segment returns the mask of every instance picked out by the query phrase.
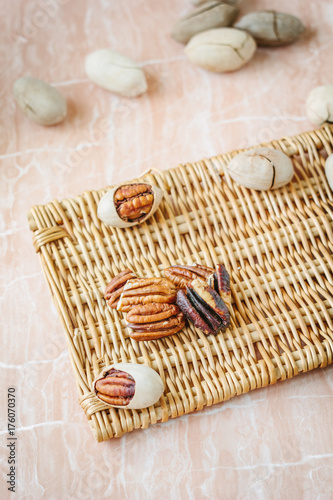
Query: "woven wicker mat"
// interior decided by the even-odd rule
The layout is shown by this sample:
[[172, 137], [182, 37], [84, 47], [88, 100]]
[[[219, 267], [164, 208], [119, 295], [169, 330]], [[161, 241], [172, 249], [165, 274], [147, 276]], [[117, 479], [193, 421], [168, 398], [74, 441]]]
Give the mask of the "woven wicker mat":
[[[324, 174], [325, 157], [333, 150], [333, 127], [327, 125], [319, 130], [272, 142], [268, 146], [280, 149], [292, 157], [296, 172], [293, 182], [280, 189], [264, 192], [249, 190], [236, 185], [224, 172], [224, 166], [237, 151], [193, 164], [181, 165], [171, 170], [150, 172], [141, 178], [164, 189], [165, 197], [157, 213], [144, 224], [128, 229], [116, 229], [105, 226], [96, 216], [98, 202], [106, 190], [84, 192], [82, 196], [31, 208], [28, 216], [35, 246], [67, 339], [70, 356], [80, 395], [80, 403], [87, 416], [96, 439], [102, 441], [141, 428], [195, 411], [238, 395], [331, 363], [333, 352], [333, 280], [332, 251], [333, 247], [332, 218], [333, 197]], [[173, 264], [184, 264], [196, 262], [211, 266], [219, 262], [224, 263], [231, 276], [232, 290], [232, 326], [224, 333], [207, 337], [190, 325], [180, 333], [161, 340], [137, 343], [129, 337], [122, 314], [109, 309], [103, 298], [104, 289], [112, 277], [128, 266], [140, 276], [159, 276], [164, 268]], [[118, 361], [148, 364], [159, 373], [165, 384], [165, 393], [155, 406], [138, 411], [110, 409], [96, 399], [91, 390], [91, 382], [104, 366]]]

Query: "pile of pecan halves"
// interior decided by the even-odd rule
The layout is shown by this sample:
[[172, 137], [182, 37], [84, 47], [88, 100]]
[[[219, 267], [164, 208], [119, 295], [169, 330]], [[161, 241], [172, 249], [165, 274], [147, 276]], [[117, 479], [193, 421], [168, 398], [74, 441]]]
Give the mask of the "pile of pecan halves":
[[183, 265], [170, 267], [164, 270], [165, 278], [138, 278], [131, 269], [126, 269], [111, 280], [106, 289], [104, 297], [110, 307], [126, 313], [127, 327], [131, 329], [130, 337], [138, 341], [153, 340], [172, 335], [180, 331], [185, 325], [185, 317], [206, 335], [216, 334], [220, 331], [225, 331], [230, 325], [230, 317], [229, 310], [231, 301], [230, 278], [228, 273], [222, 264], [218, 264], [215, 269], [197, 264], [189, 266]]

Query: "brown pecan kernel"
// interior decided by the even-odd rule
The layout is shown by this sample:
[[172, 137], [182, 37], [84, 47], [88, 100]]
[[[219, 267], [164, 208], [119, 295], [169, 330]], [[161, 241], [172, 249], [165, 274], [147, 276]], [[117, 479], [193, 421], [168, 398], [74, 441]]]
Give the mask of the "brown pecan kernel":
[[164, 320], [150, 323], [130, 323], [126, 325], [133, 330], [130, 334], [131, 338], [138, 341], [154, 340], [168, 336], [172, 335], [182, 330], [185, 325], [184, 315], [181, 311], [176, 315], [168, 318]]
[[220, 295], [223, 301], [224, 301], [228, 308], [230, 308], [231, 302], [230, 279], [230, 277], [224, 265], [220, 264], [216, 265], [216, 270], [213, 275], [210, 276], [208, 282]]
[[96, 382], [95, 387], [96, 395], [102, 400], [111, 405], [123, 406], [127, 406], [133, 398], [135, 391], [135, 382], [133, 377], [128, 373], [115, 369], [111, 369], [104, 377]]
[[137, 278], [131, 269], [126, 269], [120, 273], [113, 278], [107, 286], [105, 292], [104, 297], [108, 304], [112, 308], [117, 308], [119, 298], [124, 289], [125, 285], [128, 280]]
[[128, 312], [133, 306], [151, 303], [175, 303], [176, 299], [176, 288], [172, 282], [164, 278], [137, 278], [139, 279], [129, 280], [126, 284], [124, 290], [120, 298], [117, 309], [124, 312]]
[[125, 319], [131, 323], [137, 323], [139, 324], [155, 322], [164, 320], [179, 313], [180, 311], [177, 305], [173, 304], [163, 303], [150, 303], [148, 304], [135, 306], [128, 312]]
[[151, 211], [154, 201], [154, 196], [152, 188], [149, 184], [131, 184], [127, 185], [121, 186], [115, 191], [114, 198], [115, 207], [120, 218], [126, 221], [138, 220], [139, 218], [143, 217]]
[[217, 334], [220, 330], [225, 331], [230, 325], [230, 317], [228, 309], [226, 305], [219, 295], [208, 283], [203, 280], [198, 278], [186, 287], [186, 291], [180, 290], [177, 295], [177, 304], [186, 317], [198, 328], [202, 330], [206, 335]]
[[214, 269], [204, 266], [197, 264], [190, 266], [184, 265], [176, 266], [172, 266], [164, 270], [165, 276], [171, 281], [179, 288], [185, 289], [187, 285], [197, 278], [200, 277], [204, 279], [208, 279], [214, 272]]

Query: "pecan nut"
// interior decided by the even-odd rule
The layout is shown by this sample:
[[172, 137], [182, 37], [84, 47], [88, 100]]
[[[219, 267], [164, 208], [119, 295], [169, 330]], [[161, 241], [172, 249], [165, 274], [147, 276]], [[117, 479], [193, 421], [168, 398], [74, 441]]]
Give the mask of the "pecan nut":
[[179, 313], [180, 312], [178, 306], [174, 304], [162, 303], [147, 303], [149, 304], [135, 306], [128, 312], [125, 319], [131, 323], [136, 323], [141, 324], [155, 322], [165, 320]]
[[185, 289], [187, 285], [197, 278], [202, 278], [206, 280], [214, 273], [214, 269], [198, 264], [193, 265], [189, 266], [186, 265], [172, 266], [164, 270], [164, 273], [167, 278], [175, 284], [178, 288]]
[[177, 296], [177, 304], [188, 320], [192, 322], [194, 326], [200, 329], [207, 335], [216, 334], [220, 331], [225, 331], [230, 325], [230, 317], [228, 308], [220, 296], [208, 283], [203, 280], [198, 278], [188, 285], [185, 291], [179, 289]]
[[216, 271], [209, 277], [208, 282], [211, 287], [217, 292], [219, 293], [222, 299], [229, 309], [231, 305], [230, 276], [223, 264], [218, 264], [216, 267]]
[[98, 380], [95, 385], [95, 391], [98, 398], [110, 405], [123, 406], [127, 406], [131, 401], [135, 393], [135, 380], [129, 373], [115, 369], [111, 369], [104, 377]]
[[184, 316], [177, 306], [176, 306], [178, 313], [160, 321], [133, 323], [128, 323], [127, 327], [133, 329], [129, 336], [133, 339], [139, 341], [154, 340], [175, 334], [182, 330], [185, 325], [185, 321]]
[[190, 266], [183, 265], [177, 266], [172, 266], [164, 270], [165, 276], [176, 285], [179, 289], [185, 289], [194, 279], [201, 278], [207, 282], [218, 293], [229, 308], [231, 304], [230, 277], [224, 265], [218, 264], [215, 269], [198, 264], [194, 264]]
[[175, 286], [172, 282], [165, 278], [139, 278], [127, 281], [118, 303], [117, 309], [124, 312], [128, 312], [133, 306], [151, 303], [175, 303], [176, 301], [177, 291]]
[[131, 279], [137, 278], [131, 269], [126, 269], [114, 277], [106, 287], [104, 297], [108, 304], [112, 308], [117, 308], [118, 303], [121, 295], [124, 289], [126, 282]]
[[149, 184], [130, 184], [121, 186], [114, 192], [114, 203], [118, 214], [121, 219], [125, 221], [135, 221], [147, 215], [152, 209], [154, 201], [154, 194], [152, 188]]

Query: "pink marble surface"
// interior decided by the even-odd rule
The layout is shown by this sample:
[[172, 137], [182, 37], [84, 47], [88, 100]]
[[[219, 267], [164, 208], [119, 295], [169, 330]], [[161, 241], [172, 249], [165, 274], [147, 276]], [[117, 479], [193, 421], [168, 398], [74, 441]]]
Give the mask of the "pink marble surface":
[[[308, 91], [318, 84], [332, 83], [333, 3], [329, 0], [314, 2], [307, 0], [243, 0], [242, 12], [273, 8], [299, 15], [308, 28], [308, 35], [291, 47], [273, 50], [259, 49], [250, 64], [234, 74], [214, 75], [193, 66], [185, 58], [182, 47], [169, 37], [170, 28], [179, 16], [191, 8], [187, 0], [129, 0], [120, 2], [103, 0], [17, 0], [13, 2], [1, 1], [1, 157], [1, 286], [0, 305], [2, 318], [0, 368], [1, 390], [1, 469], [0, 498], [44, 499], [144, 499], [323, 499], [333, 498], [333, 433], [332, 428], [333, 390], [332, 367], [316, 371], [266, 389], [259, 390], [197, 413], [101, 444], [95, 442], [84, 414], [77, 402], [77, 393], [63, 334], [32, 245], [25, 215], [31, 205], [71, 196], [133, 177], [151, 167], [163, 169], [237, 148], [312, 129], [305, 117], [304, 104]], [[84, 73], [84, 58], [87, 53], [102, 47], [111, 47], [141, 62], [148, 76], [149, 93], [137, 99], [122, 99], [91, 84]], [[33, 124], [17, 110], [11, 91], [14, 80], [27, 74], [46, 80], [62, 92], [69, 104], [69, 118], [59, 126], [46, 128]], [[15, 385], [17, 397], [17, 495], [7, 492], [7, 389]]]

